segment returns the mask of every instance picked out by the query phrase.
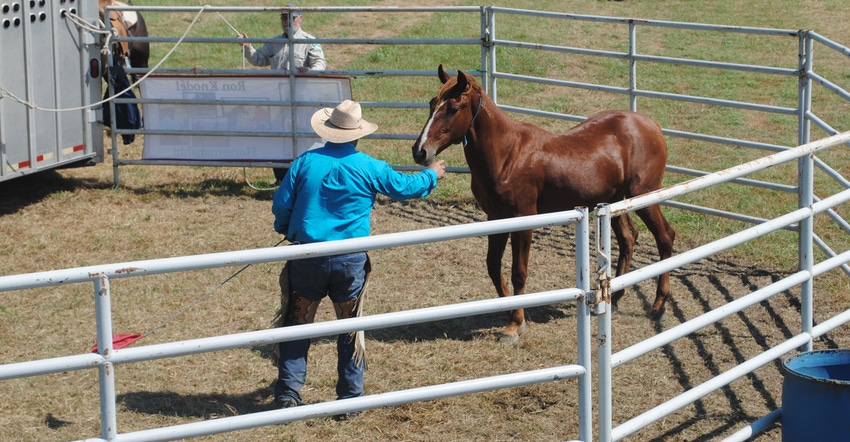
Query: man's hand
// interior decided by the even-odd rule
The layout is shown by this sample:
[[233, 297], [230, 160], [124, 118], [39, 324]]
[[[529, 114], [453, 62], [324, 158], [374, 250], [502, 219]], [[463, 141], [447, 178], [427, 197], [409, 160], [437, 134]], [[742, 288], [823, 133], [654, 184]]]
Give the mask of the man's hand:
[[[241, 43], [243, 47], [247, 47], [251, 45], [250, 42], [245, 42]], [[239, 38], [247, 38], [247, 35], [243, 33], [239, 35]]]
[[443, 160], [439, 160], [432, 163], [429, 167], [429, 168], [434, 170], [437, 174], [439, 180], [440, 179], [444, 178], [445, 174], [445, 164], [444, 166], [445, 161]]

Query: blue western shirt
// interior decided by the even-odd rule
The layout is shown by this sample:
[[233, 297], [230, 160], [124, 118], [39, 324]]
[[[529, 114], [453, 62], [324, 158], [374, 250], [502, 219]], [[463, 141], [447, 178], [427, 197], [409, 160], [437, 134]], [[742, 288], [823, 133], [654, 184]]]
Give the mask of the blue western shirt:
[[415, 174], [408, 174], [395, 171], [386, 163], [356, 150], [353, 143], [335, 143], [327, 142], [323, 147], [307, 151], [295, 159], [273, 197], [272, 212], [275, 216], [274, 229], [293, 242], [308, 243], [361, 237], [370, 235], [370, 213], [378, 193], [400, 200], [426, 196], [437, 186], [437, 173], [430, 168]]

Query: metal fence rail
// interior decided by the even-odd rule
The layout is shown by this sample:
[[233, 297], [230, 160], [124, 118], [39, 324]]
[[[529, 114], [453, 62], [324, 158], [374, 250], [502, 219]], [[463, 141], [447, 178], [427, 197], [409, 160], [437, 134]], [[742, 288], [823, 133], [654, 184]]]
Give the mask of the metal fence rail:
[[[0, 277], [0, 291], [93, 281], [95, 285], [99, 343], [105, 343], [99, 353], [0, 365], [0, 380], [69, 370], [97, 368], [101, 371], [101, 400], [104, 434], [100, 440], [168, 440], [249, 428], [356, 410], [440, 398], [445, 396], [580, 376], [580, 402], [583, 440], [592, 440], [589, 431], [590, 414], [589, 315], [584, 296], [589, 292], [589, 229], [586, 210], [430, 229], [325, 243], [123, 263]], [[577, 280], [583, 287], [453, 305], [293, 327], [116, 350], [111, 349], [111, 323], [108, 279], [254, 263], [413, 244], [576, 222]], [[580, 360], [578, 364], [444, 385], [436, 389], [416, 389], [270, 412], [118, 435], [115, 423], [113, 365], [236, 348], [259, 343], [267, 343], [409, 324], [568, 301], [577, 302], [579, 313], [578, 341]], [[597, 210], [598, 260], [602, 274], [594, 301], [598, 317], [599, 411], [599, 440], [617, 441], [801, 346], [811, 346], [813, 339], [850, 321], [850, 310], [844, 311], [814, 327], [811, 318], [811, 290], [804, 287], [816, 277], [850, 261], [850, 251], [817, 263], [801, 263], [801, 270], [779, 281], [612, 355], [611, 349], [611, 311], [605, 295], [794, 224], [813, 226], [802, 222], [837, 205], [850, 201], [848, 189], [733, 235], [615, 278], [611, 274], [610, 218], [675, 197], [700, 190], [784, 163], [812, 157], [815, 153], [850, 141], [848, 132], [616, 204], [602, 206]], [[612, 369], [795, 286], [803, 286], [801, 333], [680, 395], [613, 428]], [[776, 411], [732, 436], [729, 440], [740, 440], [780, 418], [781, 412]], [[811, 250], [810, 236], [801, 233], [800, 248]], [[814, 162], [808, 160], [805, 167], [811, 170]]]
[[[605, 294], [615, 292], [666, 272], [714, 255], [735, 246], [796, 224], [799, 231], [800, 268], [798, 272], [648, 339], [612, 354], [611, 339], [601, 338], [598, 357], [599, 365], [600, 424], [599, 439], [603, 441], [618, 441], [712, 392], [801, 346], [811, 350], [815, 338], [850, 321], [850, 309], [838, 314], [814, 328], [812, 280], [821, 274], [850, 262], [850, 251], [815, 264], [812, 259], [812, 217], [850, 200], [850, 190], [841, 191], [817, 203], [803, 199], [800, 208], [729, 236], [617, 277], [612, 276], [611, 249], [611, 218], [678, 196], [697, 191], [784, 163], [802, 160], [799, 187], [809, 194], [812, 190], [805, 182], [814, 168], [813, 155], [819, 151], [850, 142], [850, 131], [834, 136], [766, 157], [726, 170], [618, 203], [604, 206], [597, 210], [597, 231], [602, 239], [597, 258], [604, 273], [599, 285], [595, 311], [598, 315], [598, 336], [610, 336], [612, 332], [610, 300]], [[801, 333], [729, 370], [615, 427], [610, 413], [613, 408], [612, 369], [749, 307], [797, 285], [802, 288]], [[775, 422], [782, 414], [770, 413], [770, 422]], [[767, 417], [758, 427], [769, 423]]]
[[[590, 258], [589, 219], [587, 207], [576, 210], [528, 217], [466, 224], [329, 242], [100, 265], [0, 277], [0, 292], [79, 283], [93, 283], [98, 339], [98, 352], [0, 365], [0, 380], [95, 368], [99, 370], [102, 437], [88, 440], [125, 441], [147, 441], [180, 439], [374, 408], [570, 378], [578, 378], [580, 426], [578, 432], [581, 439], [586, 441], [592, 438], [590, 311], [587, 300], [590, 289]], [[112, 317], [110, 280], [114, 279], [279, 261], [393, 247], [405, 246], [557, 225], [575, 225], [576, 287], [505, 298], [471, 302], [265, 330], [114, 350], [112, 342]], [[578, 361], [574, 364], [453, 383], [279, 410], [122, 434], [118, 431], [116, 415], [115, 366], [119, 365], [307, 338], [336, 335], [361, 330], [373, 330], [559, 303], [576, 302]]]
[[[577, 122], [585, 119], [587, 115], [574, 115], [527, 108], [500, 101], [498, 87], [500, 80], [535, 83], [628, 96], [630, 110], [639, 111], [638, 98], [705, 105], [720, 108], [734, 108], [774, 115], [797, 116], [796, 127], [787, 127], [788, 133], [797, 133], [797, 146], [811, 141], [811, 123], [822, 129], [827, 136], [841, 132], [813, 112], [811, 100], [814, 86], [820, 86], [845, 102], [850, 102], [850, 93], [816, 72], [813, 55], [816, 45], [845, 56], [850, 53], [849, 49], [812, 31], [744, 27], [593, 16], [486, 6], [477, 7], [398, 8], [330, 7], [302, 8], [306, 13], [365, 12], [380, 14], [398, 14], [422, 12], [467, 14], [480, 16], [480, 29], [471, 29], [468, 33], [479, 33], [478, 38], [369, 39], [357, 38], [319, 38], [309, 41], [347, 45], [396, 45], [412, 51], [422, 46], [447, 45], [452, 47], [479, 46], [481, 55], [480, 69], [471, 73], [481, 76], [485, 88], [502, 109], [515, 113]], [[703, 96], [660, 92], [640, 87], [641, 66], [649, 63], [742, 72], [797, 79], [797, 107], [721, 99]], [[800, 54], [793, 54], [798, 66], [792, 67], [767, 66], [645, 54], [639, 51], [638, 29], [668, 29], [709, 32], [725, 35], [755, 35], [782, 40], [796, 41]], [[628, 87], [522, 75], [511, 71], [515, 66], [499, 64], [499, 51], [503, 48], [517, 48], [545, 53], [563, 53], [627, 61]], [[613, 51], [498, 39], [498, 21], [511, 16], [559, 20], [565, 23], [582, 22], [623, 26], [623, 41], [628, 43], [628, 51]], [[120, 157], [118, 138], [122, 133], [145, 134], [147, 130], [123, 130], [112, 127], [112, 149], [115, 184], [120, 184], [119, 166], [144, 164], [261, 167], [282, 166], [278, 163], [239, 161], [207, 161], [128, 159]], [[773, 152], [785, 151], [789, 146], [664, 127], [666, 136]], [[434, 75], [432, 70], [422, 71], [394, 65], [390, 62], [380, 70], [324, 70], [310, 75], [345, 76], [356, 78], [405, 77], [425, 77]], [[151, 73], [196, 75], [213, 74], [242, 75], [266, 75], [268, 70], [220, 69], [192, 68], [127, 69], [139, 75]], [[169, 7], [117, 6], [116, 10], [195, 12], [199, 15], [220, 12], [256, 12], [278, 10], [273, 8], [243, 7]], [[166, 43], [238, 43], [244, 40], [236, 38], [195, 37], [187, 38], [154, 36], [150, 37], [117, 37], [116, 41], [144, 41]], [[427, 108], [427, 103], [412, 101], [390, 101], [358, 97], [364, 107], [380, 108], [419, 109]], [[815, 159], [817, 167], [845, 187], [850, 187], [850, 182], [819, 159]], [[404, 133], [375, 133], [370, 138], [388, 140], [414, 140], [418, 134]], [[695, 176], [711, 173], [670, 164], [667, 172]], [[112, 102], [156, 103], [143, 98], [117, 99]], [[757, 180], [738, 183], [767, 187], [777, 185]], [[269, 38], [250, 38], [253, 43], [275, 42]], [[204, 134], [195, 130], [174, 132], [174, 134]], [[780, 190], [793, 193], [797, 190], [789, 186], [779, 186]], [[464, 173], [464, 167], [451, 170]], [[281, 102], [284, 107], [293, 103]], [[315, 103], [327, 106], [334, 103]]]
[[[630, 96], [630, 110], [638, 110], [637, 101], [639, 97], [743, 109], [781, 115], [798, 116], [798, 127], [788, 129], [798, 131], [798, 145], [811, 141], [807, 125], [814, 121], [830, 135], [839, 133], [813, 113], [803, 97], [811, 96], [811, 79], [849, 102], [850, 94], [813, 71], [812, 44], [817, 43], [843, 54], [850, 53], [848, 49], [813, 32], [782, 29], [770, 29], [579, 15], [487, 6], [475, 7], [399, 8], [331, 7], [300, 8], [306, 13], [365, 12], [383, 14], [398, 14], [419, 12], [476, 14], [480, 16], [480, 30], [469, 30], [480, 34], [478, 38], [453, 39], [449, 38], [414, 39], [396, 38], [379, 39], [347, 38], [317, 38], [312, 42], [345, 45], [403, 45], [414, 51], [422, 45], [481, 46], [481, 56], [480, 75], [489, 94], [503, 109], [518, 113], [581, 122], [586, 116], [542, 111], [499, 102], [498, 80], [523, 81]], [[646, 90], [639, 87], [640, 64], [645, 62], [726, 70], [799, 78], [798, 107], [789, 107]], [[801, 49], [799, 67], [775, 67], [643, 54], [636, 49], [640, 42], [635, 31], [639, 28], [660, 28], [707, 31], [728, 34], [758, 35], [781, 39], [796, 39]], [[628, 73], [629, 83], [628, 87], [537, 77], [513, 73], [497, 63], [499, 49], [507, 47], [617, 59], [629, 61]], [[497, 38], [497, 18], [517, 15], [528, 17], [622, 25], [629, 52], [620, 52], [503, 40]], [[771, 151], [779, 151], [791, 147], [735, 138], [665, 128], [664, 132], [669, 136]], [[358, 78], [432, 76], [434, 71], [413, 70], [390, 63], [380, 70], [324, 70], [310, 75], [347, 76]], [[203, 14], [221, 12], [259, 12], [277, 9], [250, 7], [170, 7], [116, 6], [109, 9], [122, 10], [188, 12]], [[152, 36], [148, 37], [115, 37], [116, 41], [146, 41], [154, 43], [238, 43], [245, 40], [233, 38]], [[193, 68], [155, 68], [156, 73], [193, 75], [216, 74], [239, 75], [263, 75], [269, 72], [263, 70]], [[113, 127], [113, 152], [116, 182], [118, 182], [118, 167], [122, 164], [160, 164], [155, 160], [126, 160], [119, 157], [117, 138], [122, 133], [144, 134], [145, 130], [123, 130]], [[408, 101], [389, 102], [360, 97], [363, 107], [385, 107], [414, 109], [427, 107], [427, 103]], [[407, 140], [416, 138], [416, 134], [405, 133], [375, 134], [371, 138]], [[267, 164], [234, 161], [217, 165], [268, 167]], [[264, 43], [278, 41], [270, 38], [249, 38], [252, 43]], [[149, 74], [153, 69], [131, 68], [128, 73]], [[144, 98], [114, 100], [118, 102], [147, 103]]]
[[[813, 218], [817, 213], [829, 216], [847, 235], [850, 225], [831, 208], [850, 200], [850, 181], [813, 155], [817, 152], [850, 142], [850, 133], [839, 134], [838, 124], [817, 115], [812, 108], [813, 87], [820, 86], [840, 100], [850, 101], [850, 94], [814, 70], [813, 49], [817, 44], [846, 57], [850, 50], [811, 31], [766, 29], [575, 15], [493, 7], [469, 8], [301, 8], [306, 12], [354, 12], [397, 13], [422, 11], [475, 13], [481, 16], [480, 39], [415, 40], [403, 39], [316, 39], [321, 43], [348, 44], [448, 44], [481, 46], [481, 76], [491, 96], [497, 101], [499, 81], [523, 81], [628, 96], [631, 109], [638, 110], [639, 98], [693, 103], [796, 117], [796, 126], [787, 128], [796, 135], [798, 147], [664, 128], [667, 136], [768, 151], [772, 155], [720, 172], [691, 170], [671, 165], [669, 171], [698, 177], [660, 191], [597, 209], [598, 263], [603, 272], [593, 304], [598, 316], [598, 335], [611, 336], [611, 310], [605, 294], [627, 287], [779, 229], [798, 231], [799, 271], [779, 281], [649, 339], [612, 354], [611, 339], [600, 339], [597, 357], [599, 383], [598, 440], [617, 441], [800, 346], [811, 348], [812, 339], [850, 321], [850, 309], [814, 326], [811, 297], [813, 278], [837, 267], [849, 273], [850, 252], [836, 253], [814, 232]], [[801, 288], [801, 333], [677, 397], [615, 426], [613, 420], [613, 369], [640, 357], [646, 353], [794, 286]], [[306, 253], [328, 254], [420, 243], [433, 239], [439, 240], [580, 221], [576, 238], [578, 281], [588, 281], [590, 243], [585, 236], [587, 216], [567, 212], [546, 218], [533, 217], [424, 231], [421, 237], [414, 232], [282, 249], [267, 249], [138, 262], [0, 278], [0, 290], [16, 290], [58, 283], [94, 282], [98, 303], [99, 342], [108, 341], [109, 279], [249, 263], [296, 259]], [[262, 413], [176, 427], [122, 435], [114, 431], [114, 388], [110, 387], [110, 365], [139, 361], [165, 354], [171, 358], [192, 353], [186, 345], [206, 352], [245, 345], [249, 338], [269, 342], [296, 338], [293, 330], [279, 329], [241, 334], [213, 340], [195, 340], [113, 351], [106, 344], [100, 353], [0, 366], [0, 379], [72, 369], [98, 368], [101, 372], [103, 440], [156, 440], [206, 434], [207, 425], [216, 425], [215, 432], [224, 431], [378, 406], [378, 401], [391, 404], [436, 397], [417, 390], [370, 396], [359, 401], [320, 404], [296, 410]], [[610, 261], [610, 218], [658, 203], [752, 223], [754, 227], [613, 279]], [[789, 68], [707, 61], [639, 53], [636, 28], [666, 28], [759, 35], [780, 39], [797, 39], [799, 65]], [[797, 106], [789, 107], [646, 90], [638, 87], [641, 63], [658, 63], [798, 78]], [[497, 21], [508, 14], [623, 26], [629, 51], [607, 51], [497, 39]], [[499, 48], [514, 48], [628, 60], [628, 87], [519, 75], [499, 62]], [[799, 194], [797, 209], [768, 220], [686, 204], [671, 199], [721, 184], [731, 182]], [[550, 292], [440, 308], [324, 323], [300, 329], [297, 333], [327, 333], [400, 324], [406, 313], [435, 318], [443, 314], [470, 314], [465, 310], [490, 311], [571, 299], [584, 309], [583, 295], [591, 289], [588, 285]], [[579, 363], [514, 376], [480, 381], [489, 386], [580, 376], [580, 440], [592, 440], [589, 374], [589, 333], [583, 312], [578, 327]], [[795, 184], [774, 183], [743, 177], [766, 168], [797, 161], [801, 172]], [[430, 76], [434, 73], [394, 67], [379, 71], [325, 71], [322, 75], [348, 75], [362, 77]], [[816, 197], [811, 181], [817, 167], [843, 189], [825, 197]], [[781, 417], [781, 410], [775, 410], [727, 439], [741, 440], [759, 432]], [[518, 113], [575, 121], [585, 117], [500, 104], [502, 108]], [[165, 162], [121, 159], [118, 154], [117, 136], [125, 132], [113, 127], [113, 150], [116, 185], [120, 165]], [[193, 12], [244, 11], [257, 8], [174, 8], [130, 7], [116, 9], [189, 11]], [[363, 107], [422, 108], [426, 103], [369, 101], [367, 96]], [[165, 73], [235, 73], [251, 75], [265, 71], [171, 69]], [[811, 123], [833, 137], [811, 143]], [[274, 164], [228, 162], [201, 163], [211, 165], [270, 167]], [[376, 134], [375, 139], [415, 139], [415, 134]], [[237, 39], [199, 38], [183, 42], [237, 43]], [[472, 381], [461, 385], [447, 384], [465, 391], [476, 391], [479, 385]], [[825, 252], [828, 259], [813, 263], [815, 245]], [[176, 38], [152, 36], [151, 41], [178, 42]]]

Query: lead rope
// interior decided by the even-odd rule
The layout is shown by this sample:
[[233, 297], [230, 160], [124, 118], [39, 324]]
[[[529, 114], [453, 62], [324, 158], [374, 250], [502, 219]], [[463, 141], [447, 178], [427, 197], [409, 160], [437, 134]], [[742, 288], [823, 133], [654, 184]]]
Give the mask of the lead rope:
[[[471, 129], [473, 125], [475, 120], [479, 114], [482, 107], [482, 95], [479, 91], [479, 104], [475, 114], [473, 117], [472, 121], [470, 123], [469, 128], [467, 132]], [[466, 134], [464, 134], [463, 145], [464, 148], [468, 144]]]
[[[161, 323], [150, 330], [141, 335], [140, 339], [156, 331], [165, 326], [187, 311], [207, 298], [224, 285], [252, 265], [253, 264], [247, 264], [227, 278], [205, 294], [183, 308], [171, 317]], [[287, 239], [285, 237], [272, 247], [277, 247]]]

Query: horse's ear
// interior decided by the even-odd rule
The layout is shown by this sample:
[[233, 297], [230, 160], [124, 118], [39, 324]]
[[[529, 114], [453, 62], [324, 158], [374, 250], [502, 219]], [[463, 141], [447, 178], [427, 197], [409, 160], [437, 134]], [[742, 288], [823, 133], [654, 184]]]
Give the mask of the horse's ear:
[[458, 71], [456, 88], [461, 91], [466, 92], [469, 86], [469, 83], [467, 78], [467, 74], [462, 71]]
[[438, 76], [442, 83], [444, 84], [449, 80], [450, 76], [444, 70], [442, 64], [440, 64], [438, 68]]

